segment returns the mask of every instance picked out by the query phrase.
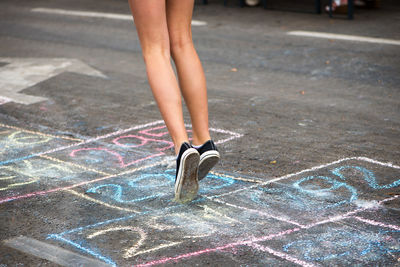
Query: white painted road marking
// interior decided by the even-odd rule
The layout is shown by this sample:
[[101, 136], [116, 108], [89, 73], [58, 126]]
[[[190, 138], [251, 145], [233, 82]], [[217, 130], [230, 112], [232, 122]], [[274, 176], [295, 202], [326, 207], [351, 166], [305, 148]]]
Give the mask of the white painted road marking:
[[23, 236], [4, 241], [4, 245], [34, 256], [51, 261], [51, 262], [56, 263], [62, 266], [72, 266], [105, 267], [111, 266], [107, 264], [98, 260], [87, 257], [81, 255], [56, 246], [52, 245], [30, 238]]
[[0, 62], [10, 63], [0, 68], [0, 103], [13, 102], [24, 104], [31, 104], [47, 100], [47, 98], [36, 96], [32, 96], [18, 93], [21, 91], [36, 84], [46, 80], [63, 72], [73, 72], [81, 74], [104, 78], [108, 78], [105, 75], [89, 66], [77, 59], [61, 58], [0, 58]]
[[[43, 8], [34, 8], [30, 11], [35, 12], [63, 15], [76, 16], [89, 17], [102, 18], [120, 20], [124, 20], [133, 21], [133, 19], [132, 15], [119, 14], [115, 13], [93, 12], [84, 11], [68, 10], [61, 9]], [[192, 26], [204, 26], [208, 23], [204, 21], [192, 20]]]
[[292, 31], [286, 33], [289, 35], [307, 37], [319, 38], [328, 39], [342, 40], [351, 41], [364, 42], [382, 44], [396, 45], [400, 45], [400, 40], [388, 39], [380, 38], [376, 38], [360, 36], [352, 35], [336, 34], [320, 32], [300, 31]]

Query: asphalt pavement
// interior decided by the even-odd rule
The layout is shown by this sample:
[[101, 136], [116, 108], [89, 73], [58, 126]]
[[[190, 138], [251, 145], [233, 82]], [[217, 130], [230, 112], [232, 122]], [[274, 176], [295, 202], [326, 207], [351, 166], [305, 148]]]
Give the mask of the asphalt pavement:
[[[0, 7], [0, 266], [151, 266], [155, 265], [210, 266], [400, 266], [400, 5], [394, 1], [382, 1], [380, 9], [357, 9], [353, 21], [342, 15], [313, 14], [313, 1], [293, 4], [289, 1], [270, 1], [274, 10], [257, 7], [240, 8], [236, 2], [210, 1], [208, 5], [196, 3], [192, 24], [194, 42], [206, 73], [209, 102], [211, 135], [220, 149], [222, 160], [200, 184], [199, 196], [191, 203], [179, 204], [172, 201], [175, 165], [172, 144], [149, 88], [139, 42], [127, 1], [2, 0]], [[185, 108], [186, 129], [191, 129], [188, 113]]]

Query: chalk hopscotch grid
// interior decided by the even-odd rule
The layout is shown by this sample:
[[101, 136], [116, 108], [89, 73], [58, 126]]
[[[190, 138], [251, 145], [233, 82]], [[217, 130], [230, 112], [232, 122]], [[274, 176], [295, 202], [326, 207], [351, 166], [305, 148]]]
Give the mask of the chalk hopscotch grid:
[[[236, 190], [216, 196], [205, 196], [206, 199], [228, 206], [256, 213], [263, 216], [266, 216], [298, 226], [294, 228], [270, 235], [240, 241], [213, 248], [206, 249], [184, 254], [174, 257], [169, 257], [137, 265], [135, 266], [150, 266], [162, 264], [172, 261], [179, 261], [179, 260], [208, 253], [225, 250], [244, 245], [259, 249], [263, 251], [266, 250], [271, 254], [293, 263], [305, 266], [314, 266], [310, 263], [304, 262], [288, 255], [284, 253], [278, 252], [270, 248], [256, 244], [258, 242], [264, 241], [314, 227], [320, 225], [332, 222], [340, 221], [347, 218], [353, 218], [366, 223], [377, 226], [388, 227], [396, 230], [399, 226], [390, 225], [366, 219], [354, 215], [373, 208], [374, 207], [367, 207], [354, 210], [341, 215], [331, 217], [327, 219], [305, 225], [302, 225], [294, 221], [289, 220], [260, 212], [260, 211], [239, 206], [217, 199], [217, 197], [233, 194], [259, 186], [261, 184], [256, 184], [239, 190]], [[397, 169], [400, 169], [400, 167], [391, 163], [386, 163], [363, 157], [351, 157], [338, 160], [330, 163], [317, 166], [304, 170], [273, 179], [263, 183], [265, 184], [290, 178], [297, 175], [312, 171], [314, 171], [349, 160], [360, 160], [380, 165]], [[128, 219], [140, 214], [138, 214], [128, 216], [74, 229], [58, 234], [49, 235], [49, 238], [55, 239], [66, 242], [79, 249], [80, 245], [63, 237], [63, 235], [77, 231], [81, 231], [85, 229]], [[400, 195], [395, 195], [395, 196], [376, 202], [380, 205], [386, 202], [394, 200], [400, 197]], [[100, 259], [102, 256], [90, 250], [90, 254]], [[175, 206], [165, 209], [173, 209], [179, 206]], [[146, 212], [141, 212], [140, 215], [146, 214], [150, 211]], [[88, 252], [87, 247], [81, 250]], [[110, 261], [103, 257], [102, 260]], [[203, 200], [202, 198], [197, 201]]]
[[[54, 189], [39, 191], [31, 193], [0, 199], [0, 204], [11, 201], [32, 197], [44, 195], [63, 190], [70, 190], [76, 187], [109, 179], [122, 175], [129, 174], [145, 169], [157, 166], [168, 164], [173, 161], [170, 156], [153, 164], [125, 171], [115, 174], [109, 174], [79, 165], [80, 164], [71, 163], [73, 166], [98, 173], [102, 173], [106, 176], [89, 181], [83, 182], [68, 186], [55, 188]], [[46, 154], [51, 154], [60, 151], [75, 147], [122, 134], [132, 131], [154, 126], [165, 123], [161, 120], [160, 120], [136, 126], [92, 138], [76, 143], [64, 146], [46, 151], [33, 154], [23, 157], [0, 162], [0, 166], [11, 163], [37, 157], [41, 157], [58, 162], [69, 163], [52, 157], [46, 156]], [[226, 130], [214, 128], [209, 129], [218, 133], [228, 134], [232, 136], [225, 139], [216, 141], [216, 143], [221, 144], [244, 136], [241, 134]], [[33, 131], [26, 130], [16, 127], [2, 124], [6, 127], [36, 134], [56, 138], [63, 138], [52, 135], [48, 135]], [[184, 124], [188, 127], [191, 127], [191, 124]]]
[[[385, 166], [400, 169], [400, 167], [391, 163], [384, 163], [364, 157], [352, 157], [350, 158], [346, 158], [330, 163], [318, 166], [295, 173], [272, 179], [262, 183], [261, 184], [258, 180], [255, 185], [226, 193], [210, 197], [211, 196], [206, 196], [207, 199], [223, 204], [240, 209], [243, 209], [251, 211], [251, 209], [230, 204], [215, 198], [236, 193], [245, 190], [253, 188], [257, 186], [264, 185], [274, 182], [292, 177], [307, 172], [313, 171], [348, 160], [360, 160]], [[138, 129], [140, 125], [128, 129], [115, 132], [110, 134], [89, 139], [85, 141], [40, 153], [33, 154], [37, 156], [43, 156], [48, 153], [51, 153], [72, 147], [98, 140], [123, 133], [122, 131], [130, 131], [134, 128]], [[240, 242], [232, 243], [222, 247], [230, 248], [233, 243], [235, 246], [242, 245], [249, 245], [255, 248], [257, 247], [263, 250], [268, 250], [270, 253], [282, 258], [296, 263], [297, 259], [293, 258], [289, 258], [283, 254], [275, 253], [272, 249], [262, 246], [254, 246], [255, 242], [259, 242], [264, 240], [257, 238], [259, 239], [252, 239], [250, 243], [247, 241], [243, 241], [241, 245]], [[306, 229], [328, 222], [339, 220], [341, 220], [359, 212], [369, 209], [370, 208], [365, 208], [356, 210], [340, 216], [334, 217], [333, 218], [305, 226], [298, 224], [299, 228], [291, 229], [291, 232], [299, 231], [301, 229]], [[351, 217], [375, 226], [390, 227], [393, 229], [398, 229], [398, 226], [389, 225], [355, 216]], [[174, 258], [163, 259], [163, 262], [158, 261], [152, 263], [158, 264], [173, 260], [185, 258], [185, 254]], [[238, 134], [237, 136], [233, 136], [218, 142], [220, 143], [225, 142], [242, 136]], [[121, 174], [109, 175], [95, 180], [97, 181], [114, 177]], [[79, 184], [57, 190], [69, 190], [74, 187], [82, 185], [80, 182]], [[394, 196], [394, 197], [380, 201], [379, 203], [383, 203], [397, 198], [399, 196]], [[129, 173], [143, 169], [144, 168], [137, 168], [124, 173]], [[153, 165], [143, 166], [146, 168], [160, 165], [160, 163], [152, 164]], [[233, 132], [216, 129], [220, 132], [234, 134]], [[214, 250], [222, 250], [222, 248], [217, 248]], [[301, 265], [308, 266], [299, 261]], [[195, 255], [190, 252], [190, 257]], [[208, 250], [205, 252], [210, 252], [214, 249]], [[142, 266], [148, 266], [151, 262]], [[31, 131], [31, 133], [39, 134], [38, 133]], [[144, 127], [150, 126], [148, 123]], [[43, 191], [36, 195], [41, 195]], [[296, 225], [296, 221], [291, 223]], [[53, 192], [53, 190], [49, 190], [48, 192]], [[162, 123], [162, 120], [157, 122]], [[149, 123], [153, 125], [156, 125], [153, 123]], [[54, 138], [56, 136], [50, 136]], [[52, 159], [49, 156], [48, 159]], [[200, 255], [197, 252], [196, 255]], [[82, 166], [80, 167], [87, 168]]]
[[[389, 225], [355, 216], [356, 214], [374, 208], [372, 207], [366, 207], [364, 208], [360, 208], [342, 215], [332, 217], [321, 221], [309, 224], [302, 227], [298, 227], [260, 237], [256, 237], [249, 239], [241, 240], [213, 248], [209, 248], [188, 253], [179, 255], [175, 257], [171, 257], [163, 258], [134, 266], [151, 266], [168, 263], [172, 261], [176, 262], [183, 259], [201, 255], [204, 254], [232, 249], [239, 246], [249, 246], [257, 249], [268, 250], [267, 252], [284, 260], [303, 266], [315, 266], [310, 263], [299, 260], [284, 253], [279, 252], [264, 246], [258, 245], [257, 243], [288, 235], [306, 229], [325, 224], [340, 221], [349, 218], [354, 218], [372, 225], [396, 229], [398, 226]], [[139, 214], [134, 214], [127, 216], [109, 220], [90, 225], [85, 226], [66, 231], [58, 234], [50, 234], [46, 239], [52, 239], [64, 242], [110, 264], [115, 265], [111, 260], [75, 242], [64, 237], [65, 235], [77, 232], [81, 232], [85, 230], [117, 222], [121, 222], [138, 216], [147, 214], [155, 211], [146, 211]], [[379, 205], [399, 198], [400, 196], [396, 196], [385, 199], [378, 202]], [[182, 205], [162, 209], [165, 211], [171, 211], [182, 206]], [[197, 203], [204, 199], [196, 200]]]

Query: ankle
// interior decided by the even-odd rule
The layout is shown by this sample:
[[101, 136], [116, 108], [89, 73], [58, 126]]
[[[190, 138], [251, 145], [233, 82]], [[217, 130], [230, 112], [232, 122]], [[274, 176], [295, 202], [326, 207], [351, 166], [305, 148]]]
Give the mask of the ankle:
[[190, 144], [188, 140], [184, 141], [178, 142], [174, 144], [175, 155], [178, 156], [180, 149], [183, 143], [186, 143]]
[[209, 140], [211, 140], [211, 139], [210, 135], [206, 135], [201, 137], [196, 137], [198, 136], [193, 135], [192, 145], [195, 146], [200, 146], [202, 145]]

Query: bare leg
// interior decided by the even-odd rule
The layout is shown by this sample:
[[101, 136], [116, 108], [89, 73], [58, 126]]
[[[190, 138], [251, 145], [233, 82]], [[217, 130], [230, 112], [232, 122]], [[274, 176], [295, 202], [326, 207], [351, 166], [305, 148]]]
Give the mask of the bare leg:
[[170, 48], [167, 24], [165, 0], [129, 0], [129, 2], [140, 41], [147, 72], [149, 83], [158, 106], [175, 146], [175, 151], [177, 155], [181, 144], [184, 142], [188, 142], [188, 138], [183, 119], [182, 108], [181, 93], [170, 60]]
[[166, 9], [170, 44], [171, 48], [171, 53], [177, 69], [180, 87], [187, 106], [190, 113], [193, 128], [193, 145], [199, 145], [210, 139], [208, 120], [208, 109], [206, 83], [205, 75], [199, 58], [195, 49], [192, 41], [191, 24], [194, 0], [167, 0], [167, 5]]

